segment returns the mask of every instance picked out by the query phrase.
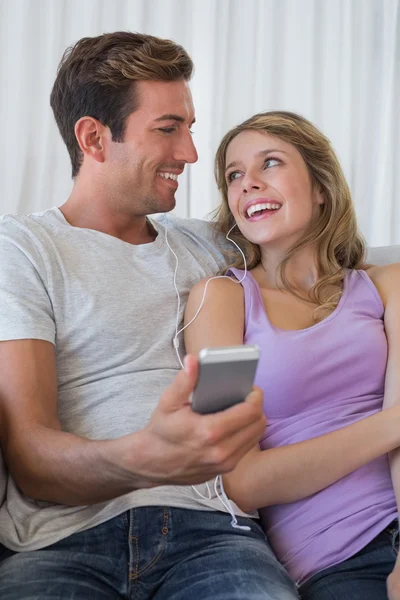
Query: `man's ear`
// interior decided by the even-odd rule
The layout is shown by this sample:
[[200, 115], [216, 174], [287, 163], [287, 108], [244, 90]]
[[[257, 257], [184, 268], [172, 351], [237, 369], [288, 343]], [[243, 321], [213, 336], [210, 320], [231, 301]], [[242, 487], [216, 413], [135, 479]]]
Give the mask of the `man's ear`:
[[92, 158], [97, 162], [103, 163], [105, 159], [105, 139], [110, 130], [96, 119], [92, 117], [85, 116], [77, 121], [74, 128], [76, 139], [83, 154]]

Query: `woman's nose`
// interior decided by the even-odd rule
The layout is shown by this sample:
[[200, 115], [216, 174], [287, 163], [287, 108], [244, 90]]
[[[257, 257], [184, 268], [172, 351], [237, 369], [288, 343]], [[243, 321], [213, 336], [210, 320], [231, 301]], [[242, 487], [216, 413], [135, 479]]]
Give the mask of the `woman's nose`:
[[262, 188], [263, 184], [259, 179], [249, 174], [248, 176], [243, 177], [242, 182], [242, 188], [244, 193], [248, 193], [252, 191], [253, 190], [259, 190]]

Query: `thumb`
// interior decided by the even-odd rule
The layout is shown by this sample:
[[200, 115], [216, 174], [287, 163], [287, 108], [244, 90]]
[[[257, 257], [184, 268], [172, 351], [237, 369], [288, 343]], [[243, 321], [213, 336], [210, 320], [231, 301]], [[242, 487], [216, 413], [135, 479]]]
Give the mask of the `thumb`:
[[164, 410], [168, 411], [168, 412], [176, 410], [188, 404], [190, 395], [193, 391], [197, 381], [198, 375], [198, 363], [197, 358], [192, 355], [186, 355], [184, 359], [184, 368], [177, 375], [170, 386], [164, 392], [161, 397], [160, 404]]
[[255, 385], [254, 385], [249, 395], [247, 396], [246, 401], [253, 404], [258, 405], [261, 407], [263, 406], [263, 392], [261, 388]]

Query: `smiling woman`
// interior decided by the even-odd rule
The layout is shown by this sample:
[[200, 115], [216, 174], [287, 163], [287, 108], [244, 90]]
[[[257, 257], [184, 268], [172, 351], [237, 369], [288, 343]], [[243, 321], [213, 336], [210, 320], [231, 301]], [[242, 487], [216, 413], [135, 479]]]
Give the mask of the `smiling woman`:
[[[260, 442], [223, 481], [228, 495], [245, 511], [260, 509], [263, 526], [276, 554], [298, 584], [303, 600], [325, 600], [345, 596], [357, 600], [387, 600], [386, 577], [400, 583], [400, 567], [395, 568], [396, 557], [387, 528], [397, 517], [396, 493], [400, 498], [400, 467], [394, 459], [391, 473], [385, 453], [400, 447], [400, 416], [399, 390], [400, 332], [397, 315], [400, 298], [400, 265], [373, 267], [364, 264], [364, 244], [358, 230], [349, 189], [331, 143], [312, 123], [291, 112], [269, 112], [255, 115], [226, 134], [216, 153], [216, 179], [223, 199], [216, 215], [216, 228], [227, 234], [243, 249], [246, 260], [235, 254], [227, 277], [213, 281], [198, 317], [185, 331], [186, 351], [196, 354], [204, 347], [244, 344], [259, 345], [261, 356], [255, 380], [264, 393], [264, 409], [268, 424]], [[185, 319], [187, 323], [194, 317], [209, 279], [197, 284], [190, 294]]]
[[[361, 268], [364, 260], [364, 243], [358, 231], [354, 209], [349, 189], [338, 160], [328, 139], [307, 120], [293, 113], [276, 111], [255, 115], [226, 134], [221, 142], [216, 157], [216, 175], [218, 187], [222, 195], [222, 202], [216, 214], [219, 229], [225, 234], [237, 223], [237, 227], [231, 234], [232, 239], [244, 248], [250, 269], [257, 267], [256, 273], [264, 267], [261, 255], [263, 245], [268, 244], [268, 264], [272, 280], [276, 278], [285, 289], [296, 293], [296, 282], [288, 274], [288, 266], [295, 260], [295, 272], [303, 260], [300, 255], [308, 255], [307, 261], [317, 260], [319, 273], [306, 295], [316, 309], [314, 315], [317, 319], [336, 307], [344, 279], [344, 268]], [[247, 210], [262, 203], [275, 208], [257, 215], [252, 213], [250, 219]], [[243, 268], [243, 261], [238, 257], [231, 266]]]

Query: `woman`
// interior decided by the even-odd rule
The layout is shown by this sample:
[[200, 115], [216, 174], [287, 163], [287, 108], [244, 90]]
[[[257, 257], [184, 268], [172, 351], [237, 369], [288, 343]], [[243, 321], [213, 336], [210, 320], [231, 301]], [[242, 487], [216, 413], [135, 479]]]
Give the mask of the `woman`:
[[[400, 388], [400, 328], [396, 312], [400, 305], [400, 265], [369, 267], [364, 264], [364, 244], [359, 234], [348, 186], [330, 143], [310, 122], [291, 112], [269, 112], [252, 117], [226, 134], [216, 154], [216, 178], [223, 200], [216, 217], [218, 228], [226, 234], [234, 226], [231, 238], [243, 248], [249, 271], [244, 279], [244, 262], [236, 256], [227, 277], [210, 282], [205, 303], [194, 322], [185, 331], [186, 351], [197, 354], [201, 348], [245, 343], [258, 344], [262, 354], [255, 382], [263, 389], [268, 426], [258, 448], [248, 454], [224, 482], [227, 495], [247, 512], [259, 508], [263, 526], [276, 553], [300, 587], [301, 596], [307, 600], [347, 599], [376, 600], [387, 599], [386, 577], [391, 600], [399, 598], [400, 570], [392, 540], [397, 521], [396, 495], [400, 499], [400, 453], [392, 452], [390, 468], [386, 453], [400, 446], [398, 392]], [[185, 319], [188, 324], [198, 309], [207, 282], [202, 281], [191, 291]]]

